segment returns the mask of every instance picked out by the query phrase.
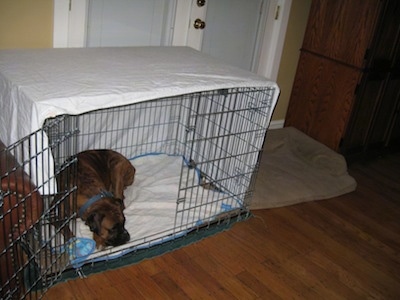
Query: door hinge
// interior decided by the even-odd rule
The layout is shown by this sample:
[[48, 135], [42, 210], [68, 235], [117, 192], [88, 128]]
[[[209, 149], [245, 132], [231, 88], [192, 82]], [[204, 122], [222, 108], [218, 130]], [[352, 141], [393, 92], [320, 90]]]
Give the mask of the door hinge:
[[278, 5], [276, 6], [275, 15], [275, 20], [278, 20], [279, 19], [280, 11], [280, 5]]
[[69, 0], [69, 11], [71, 11], [72, 7], [72, 0]]

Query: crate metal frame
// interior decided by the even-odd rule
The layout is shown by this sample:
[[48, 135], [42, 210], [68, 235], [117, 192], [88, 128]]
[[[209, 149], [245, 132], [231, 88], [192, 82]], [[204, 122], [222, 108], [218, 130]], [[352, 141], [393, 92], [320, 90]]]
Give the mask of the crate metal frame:
[[[15, 158], [15, 163], [2, 158], [2, 163], [0, 177], [2, 184], [0, 195], [0, 239], [1, 245], [0, 258], [2, 267], [0, 291], [0, 299], [22, 299], [26, 298], [35, 299], [40, 298], [47, 289], [54, 284], [60, 275], [67, 267], [65, 254], [52, 251], [56, 245], [60, 244], [58, 232], [49, 232], [51, 221], [49, 217], [57, 205], [54, 200], [55, 194], [50, 192], [55, 189], [54, 185], [58, 170], [51, 176], [45, 178], [37, 173], [41, 166], [51, 164], [51, 154], [54, 149], [69, 148], [66, 144], [68, 138], [56, 140], [44, 147], [45, 132], [50, 130], [54, 124], [49, 123], [33, 133], [5, 148], [0, 150], [0, 156], [4, 158], [10, 156]], [[58, 192], [59, 201], [72, 195], [73, 190]], [[65, 224], [74, 223], [71, 215]], [[22, 184], [26, 181], [31, 183], [31, 185]], [[37, 194], [41, 195], [37, 199], [33, 196]]]
[[[42, 293], [55, 283], [65, 270], [71, 267], [63, 247], [62, 228], [67, 225], [76, 233], [76, 214], [68, 216], [62, 212], [69, 204], [69, 198], [76, 199], [76, 183], [69, 181], [74, 177], [67, 172], [76, 172], [76, 154], [87, 149], [114, 149], [129, 158], [150, 153], [162, 153], [183, 156], [179, 186], [176, 192], [176, 210], [174, 227], [139, 240], [131, 241], [126, 244], [132, 248], [131, 256], [138, 250], [178, 238], [205, 227], [242, 220], [249, 216], [249, 209], [265, 137], [273, 109], [273, 99], [276, 91], [274, 87], [249, 88], [245, 87], [201, 92], [148, 101], [122, 106], [92, 111], [78, 115], [62, 115], [46, 120], [43, 128], [6, 149], [15, 155], [26, 173], [34, 179], [37, 191], [41, 193], [44, 203], [43, 212], [39, 220], [15, 241], [3, 253], [14, 253], [13, 247], [18, 246], [28, 261], [15, 271], [15, 276], [19, 278], [21, 273], [29, 273], [21, 289], [9, 295], [24, 299], [27, 295], [41, 297]], [[204, 215], [204, 207], [223, 203], [241, 204], [239, 208], [225, 210], [208, 216]], [[95, 264], [99, 259], [108, 261], [113, 254], [113, 248], [105, 250], [93, 260], [84, 261], [86, 266]], [[185, 178], [188, 168], [195, 168], [200, 176], [199, 180]], [[223, 197], [215, 197], [213, 191], [221, 192]], [[8, 288], [10, 284], [2, 282], [2, 290]], [[49, 166], [49, 170], [41, 171], [40, 166]], [[3, 212], [0, 219], [5, 219], [9, 212]], [[54, 230], [55, 221], [62, 225]], [[10, 172], [0, 175], [4, 178], [10, 176]], [[24, 205], [23, 199], [15, 206]], [[159, 239], [160, 234], [165, 234], [165, 239]], [[2, 190], [2, 201], [6, 198]], [[200, 193], [202, 201], [197, 200]]]

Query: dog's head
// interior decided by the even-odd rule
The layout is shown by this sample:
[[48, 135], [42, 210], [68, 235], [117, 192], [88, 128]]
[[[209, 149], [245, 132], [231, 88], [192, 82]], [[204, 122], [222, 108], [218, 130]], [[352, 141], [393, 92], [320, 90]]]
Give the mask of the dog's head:
[[125, 217], [123, 213], [124, 206], [122, 200], [113, 198], [103, 198], [103, 199], [90, 206], [85, 213], [84, 219], [86, 226], [87, 224], [93, 233], [93, 237], [96, 242], [97, 248], [103, 248], [107, 246], [118, 246], [127, 243], [131, 237], [125, 227]]

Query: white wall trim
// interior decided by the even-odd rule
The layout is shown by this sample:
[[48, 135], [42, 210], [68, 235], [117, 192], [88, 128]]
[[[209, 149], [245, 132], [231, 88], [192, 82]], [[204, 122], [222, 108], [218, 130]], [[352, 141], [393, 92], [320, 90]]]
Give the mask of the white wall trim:
[[65, 47], [69, 46], [68, 45], [68, 39], [69, 17], [69, 0], [54, 0], [54, 10], [53, 41], [53, 48]]
[[[191, 2], [186, 0], [176, 0], [176, 8], [174, 24], [173, 32], [172, 45], [177, 46], [182, 46], [187, 45], [187, 39], [189, 27], [190, 12]], [[176, 18], [176, 16], [183, 16], [180, 18]]]
[[53, 48], [70, 47], [85, 47], [86, 43], [87, 12], [87, 9], [89, 4], [89, 0], [54, 0], [54, 17], [53, 40]]
[[[277, 80], [283, 48], [289, 17], [292, 0], [270, 0], [266, 25], [265, 26], [270, 30], [265, 30], [257, 73], [258, 74], [267, 78], [273, 81]], [[277, 10], [279, 11], [277, 20], [276, 18]]]
[[[86, 47], [87, 24], [88, 18], [88, 14], [89, 0], [71, 0], [71, 4], [74, 9], [71, 9], [70, 14], [69, 32], [75, 34], [69, 34], [68, 39], [68, 47]], [[81, 29], [84, 28], [84, 30]]]
[[269, 130], [270, 129], [279, 129], [284, 127], [284, 124], [285, 120], [283, 119], [281, 120], [274, 120], [270, 122]]

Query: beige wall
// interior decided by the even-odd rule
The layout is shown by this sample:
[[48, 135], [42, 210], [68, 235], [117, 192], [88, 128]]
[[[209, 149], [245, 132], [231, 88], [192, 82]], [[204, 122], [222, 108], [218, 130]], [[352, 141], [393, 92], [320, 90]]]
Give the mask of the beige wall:
[[53, 44], [53, 0], [0, 0], [0, 49], [21, 48], [50, 48]]
[[305, 29], [311, 4], [311, 0], [292, 0], [292, 5], [289, 17], [289, 21], [287, 29], [281, 61], [278, 75], [277, 82], [281, 90], [281, 92], [278, 103], [273, 116], [273, 120], [281, 120], [285, 118], [295, 74], [300, 53], [299, 51], [302, 45]]

